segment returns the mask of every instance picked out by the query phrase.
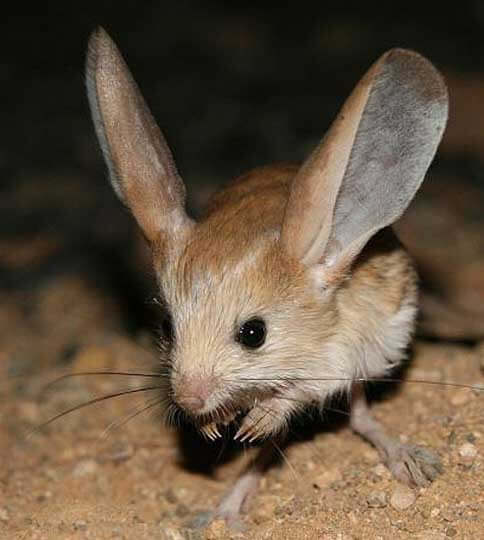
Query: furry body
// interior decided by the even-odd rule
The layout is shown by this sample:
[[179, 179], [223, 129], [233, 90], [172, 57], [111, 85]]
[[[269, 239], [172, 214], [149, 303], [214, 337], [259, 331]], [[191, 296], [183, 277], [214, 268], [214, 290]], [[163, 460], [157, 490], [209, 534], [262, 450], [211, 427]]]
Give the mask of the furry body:
[[[323, 404], [332, 393], [351, 391], [351, 423], [352, 429], [372, 443], [396, 478], [413, 485], [424, 485], [440, 471], [439, 461], [431, 453], [391, 437], [371, 415], [359, 379], [382, 376], [402, 359], [413, 329], [416, 310], [416, 278], [409, 258], [389, 228], [403, 213], [417, 191], [434, 156], [447, 120], [447, 92], [440, 74], [426, 59], [411, 51], [395, 49], [381, 55], [356, 86], [320, 144], [298, 169], [284, 165], [253, 170], [214, 197], [204, 218], [196, 223], [185, 212], [185, 187], [167, 145], [119, 51], [101, 28], [91, 37], [87, 66], [87, 87], [94, 124], [115, 192], [132, 212], [153, 251], [154, 268], [169, 317], [165, 320], [164, 351], [160, 379], [167, 391], [168, 409], [181, 411], [210, 438], [220, 437], [220, 424], [240, 423], [235, 438], [240, 441], [281, 437], [292, 414], [311, 403]], [[215, 514], [234, 524], [269, 463], [272, 447], [266, 446], [220, 504]]]
[[[371, 239], [354, 263], [342, 285], [336, 287], [324, 281], [324, 276], [289, 256], [280, 249], [279, 236], [290, 187], [297, 168], [289, 166], [276, 166], [257, 169], [238, 179], [214, 197], [204, 218], [192, 228], [186, 238], [168, 250], [163, 246], [155, 250], [154, 264], [164, 299], [172, 315], [176, 336], [170, 359], [173, 397], [204, 391], [205, 407], [197, 412], [205, 422], [211, 418], [223, 418], [220, 407], [232, 410], [251, 407], [255, 399], [260, 401], [260, 408], [252, 417], [259, 422], [252, 434], [263, 438], [284, 428], [292, 412], [311, 402], [323, 403], [334, 392], [349, 390], [352, 378], [381, 377], [402, 359], [412, 333], [416, 311], [416, 277], [410, 258], [388, 227]], [[268, 324], [268, 337], [265, 345], [257, 351], [244, 351], [231, 339], [238, 324], [256, 314], [262, 315]], [[267, 411], [263, 422], [259, 417]]]

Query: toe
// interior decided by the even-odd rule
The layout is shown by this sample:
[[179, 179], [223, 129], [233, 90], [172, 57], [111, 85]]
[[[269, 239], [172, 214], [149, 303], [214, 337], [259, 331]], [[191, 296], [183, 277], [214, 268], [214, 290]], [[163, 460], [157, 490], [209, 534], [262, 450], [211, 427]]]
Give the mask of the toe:
[[436, 478], [436, 476], [442, 472], [442, 466], [440, 460], [437, 455], [428, 450], [417, 446], [407, 445], [399, 445], [388, 457], [388, 465], [393, 475], [399, 480], [411, 486], [426, 486]]

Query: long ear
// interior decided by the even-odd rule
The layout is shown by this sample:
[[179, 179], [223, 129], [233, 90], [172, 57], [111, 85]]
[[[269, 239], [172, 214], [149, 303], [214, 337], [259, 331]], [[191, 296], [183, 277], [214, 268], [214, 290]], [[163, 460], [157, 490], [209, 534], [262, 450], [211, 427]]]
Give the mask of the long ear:
[[101, 27], [92, 34], [89, 42], [86, 71], [88, 97], [96, 131], [107, 165], [112, 185], [118, 196], [131, 210], [148, 240], [153, 241], [162, 233], [173, 235], [183, 228], [189, 226], [190, 221], [185, 212], [185, 187], [179, 176], [170, 151], [118, 49], [105, 31]]
[[425, 58], [411, 51], [396, 49], [386, 53], [373, 65], [354, 90], [323, 140], [299, 170], [292, 184], [281, 233], [281, 243], [288, 253], [308, 265], [321, 264], [338, 272], [346, 268], [374, 233], [398, 219], [411, 201], [419, 187], [434, 156], [446, 124], [448, 104], [446, 87], [439, 73]]

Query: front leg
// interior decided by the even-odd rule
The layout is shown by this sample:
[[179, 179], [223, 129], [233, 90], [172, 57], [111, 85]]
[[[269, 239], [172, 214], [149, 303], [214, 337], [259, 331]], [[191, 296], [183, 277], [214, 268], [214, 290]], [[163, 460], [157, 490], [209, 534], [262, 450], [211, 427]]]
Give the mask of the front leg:
[[256, 457], [230, 490], [223, 498], [216, 511], [214, 517], [224, 519], [231, 528], [241, 528], [241, 515], [245, 510], [250, 499], [257, 489], [261, 478], [265, 471], [280, 457], [281, 447], [285, 438], [283, 434], [292, 413], [304, 405], [304, 401], [294, 390], [281, 396], [276, 396], [257, 402], [244, 418], [239, 429], [234, 438], [242, 442], [247, 441], [251, 442], [257, 439], [267, 439]]
[[351, 406], [350, 425], [353, 430], [371, 443], [378, 451], [382, 460], [397, 479], [411, 486], [424, 486], [430, 483], [442, 470], [442, 466], [438, 457], [426, 449], [410, 444], [405, 444], [387, 434], [385, 428], [373, 418], [367, 402], [363, 385], [359, 383], [354, 383], [351, 392]]
[[267, 440], [255, 458], [248, 467], [222, 499], [215, 512], [214, 519], [224, 519], [230, 528], [239, 530], [243, 529], [242, 518], [242, 514], [246, 511], [250, 499], [258, 489], [259, 483], [261, 478], [265, 472], [276, 460], [275, 449], [278, 447], [269, 440]]

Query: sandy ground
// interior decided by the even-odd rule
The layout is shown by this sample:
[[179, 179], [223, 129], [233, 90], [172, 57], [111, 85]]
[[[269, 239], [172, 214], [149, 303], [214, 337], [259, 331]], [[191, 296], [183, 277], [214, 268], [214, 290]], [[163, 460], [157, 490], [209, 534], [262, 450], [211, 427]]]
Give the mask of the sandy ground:
[[[40, 431], [35, 428], [56, 413], [100, 395], [135, 389], [147, 383], [140, 377], [89, 376], [65, 379], [45, 389], [45, 384], [66, 373], [96, 369], [146, 369], [157, 355], [146, 333], [131, 337], [103, 329], [99, 320], [91, 319], [91, 335], [72, 352], [67, 365], [44, 366], [43, 371], [3, 378], [1, 415], [0, 538], [19, 539], [218, 539], [239, 537], [217, 520], [206, 528], [198, 526], [233, 482], [253, 452], [249, 447], [231, 450], [227, 440], [216, 446], [187, 431], [182, 435], [161, 426], [156, 414], [133, 414], [157, 395], [147, 391], [148, 397], [134, 393], [85, 408], [53, 422]], [[429, 487], [413, 490], [396, 482], [380, 462], [376, 451], [349, 431], [343, 415], [328, 413], [328, 423], [318, 423], [315, 429], [293, 425], [294, 441], [285, 451], [282, 464], [268, 471], [245, 519], [245, 538], [302, 539], [475, 539], [482, 538], [484, 527], [484, 439], [483, 392], [478, 390], [405, 382], [380, 394], [374, 404], [375, 415], [402, 438], [435, 449], [444, 465], [444, 472]], [[484, 348], [418, 342], [405, 378], [444, 382], [465, 382], [481, 386]], [[79, 308], [68, 302], [57, 332], [44, 347], [44, 352], [61, 347], [69, 333], [69, 319], [80, 316]], [[82, 291], [84, 298], [88, 292], [75, 279], [63, 284], [61, 298], [70, 300]], [[2, 322], [18, 323], [13, 306], [2, 309]], [[24, 335], [24, 355], [33, 354], [39, 345]], [[12, 342], [22, 341], [12, 324], [10, 335]], [[50, 306], [59, 292], [52, 288], [52, 298], [41, 300]]]

